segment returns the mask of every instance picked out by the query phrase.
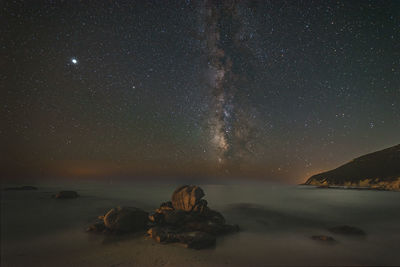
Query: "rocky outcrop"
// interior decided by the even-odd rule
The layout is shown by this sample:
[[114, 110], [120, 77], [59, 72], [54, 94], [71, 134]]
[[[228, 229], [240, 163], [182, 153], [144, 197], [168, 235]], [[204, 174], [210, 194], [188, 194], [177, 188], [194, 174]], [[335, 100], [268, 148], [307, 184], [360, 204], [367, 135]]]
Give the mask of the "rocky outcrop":
[[25, 191], [34, 190], [38, 190], [38, 188], [33, 186], [21, 186], [19, 187], [8, 187], [3, 190], [8, 191], [23, 191], [27, 190]]
[[205, 195], [203, 191], [200, 187], [192, 185], [185, 185], [178, 188], [173, 192], [172, 199], [172, 204], [173, 208], [177, 210], [181, 210], [189, 212], [200, 202], [201, 198]]
[[327, 187], [334, 187], [336, 186], [350, 188], [364, 188], [384, 190], [391, 190], [400, 191], [400, 145], [396, 145], [396, 146], [359, 157], [333, 170], [321, 173], [310, 177], [305, 183], [305, 185], [311, 185]]
[[52, 196], [53, 198], [60, 199], [71, 199], [79, 197], [78, 193], [74, 191], [60, 191], [60, 192]]
[[222, 214], [209, 208], [207, 201], [201, 198], [205, 195], [201, 188], [197, 186], [182, 186], [175, 190], [172, 196], [172, 201], [163, 202], [160, 206], [150, 214], [140, 209], [132, 207], [120, 207], [112, 209], [103, 216], [99, 216], [98, 220], [87, 228], [87, 232], [106, 233], [121, 233], [141, 231], [147, 229], [147, 235], [156, 241], [163, 244], [174, 243], [179, 243], [184, 244], [187, 248], [200, 249], [206, 248], [215, 245], [217, 236], [239, 231], [239, 227], [235, 225], [226, 224], [225, 219]]
[[222, 214], [209, 208], [207, 201], [201, 198], [205, 195], [201, 188], [197, 186], [182, 186], [175, 190], [172, 196], [172, 201], [162, 203], [159, 208], [149, 215], [151, 228], [147, 231], [148, 235], [158, 242], [163, 243], [172, 243], [179, 242], [190, 248], [200, 249], [214, 245], [216, 241], [216, 236], [238, 231], [239, 226], [226, 224], [225, 219]]

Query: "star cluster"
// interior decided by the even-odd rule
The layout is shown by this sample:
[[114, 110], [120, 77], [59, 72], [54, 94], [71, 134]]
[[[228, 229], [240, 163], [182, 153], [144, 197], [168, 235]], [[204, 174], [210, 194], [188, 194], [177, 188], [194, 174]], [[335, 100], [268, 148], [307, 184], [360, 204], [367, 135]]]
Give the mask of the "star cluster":
[[38, 3], [31, 1], [3, 1], [1, 5], [1, 39], [0, 83], [2, 168], [4, 174], [11, 176], [42, 175], [97, 175], [101, 176], [178, 175], [256, 177], [297, 182], [318, 171], [334, 167], [359, 155], [399, 143], [400, 125], [400, 1], [120, 1], [111, 1], [49, 1]]

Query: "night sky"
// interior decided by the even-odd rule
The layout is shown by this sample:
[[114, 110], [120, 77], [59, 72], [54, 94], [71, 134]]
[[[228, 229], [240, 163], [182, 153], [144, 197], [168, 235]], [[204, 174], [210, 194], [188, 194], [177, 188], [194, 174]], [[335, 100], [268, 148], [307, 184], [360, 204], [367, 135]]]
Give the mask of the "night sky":
[[69, 1], [1, 1], [0, 38], [1, 171], [3, 178], [32, 177], [140, 177], [177, 176], [253, 178], [297, 183], [320, 171], [336, 167], [360, 155], [400, 143], [400, 1], [117, 1]]

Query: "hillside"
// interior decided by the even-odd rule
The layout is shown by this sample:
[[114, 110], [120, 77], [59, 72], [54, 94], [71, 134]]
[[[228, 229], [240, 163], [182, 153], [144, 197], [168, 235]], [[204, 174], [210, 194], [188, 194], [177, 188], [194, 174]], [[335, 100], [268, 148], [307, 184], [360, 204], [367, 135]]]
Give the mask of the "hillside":
[[377, 189], [396, 190], [400, 190], [400, 144], [395, 146], [382, 150], [361, 156], [335, 169], [329, 171], [314, 175], [305, 182], [306, 185], [329, 186], [367, 187]]

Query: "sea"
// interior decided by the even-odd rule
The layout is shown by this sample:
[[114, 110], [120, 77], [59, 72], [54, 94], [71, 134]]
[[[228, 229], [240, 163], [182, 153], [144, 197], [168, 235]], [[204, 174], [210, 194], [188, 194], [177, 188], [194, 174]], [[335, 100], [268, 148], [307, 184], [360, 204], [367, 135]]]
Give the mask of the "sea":
[[[331, 189], [321, 189], [310, 186], [291, 185], [254, 181], [248, 182], [244, 180], [233, 182], [198, 184], [204, 191], [209, 207], [222, 213], [229, 224], [239, 224], [240, 232], [218, 237], [216, 246], [208, 249], [200, 250], [188, 249], [179, 244], [160, 244], [142, 234], [116, 235], [108, 235], [88, 233], [84, 230], [100, 215], [104, 215], [109, 209], [118, 206], [133, 206], [149, 211], [156, 209], [161, 203], [170, 200], [172, 193], [183, 182], [153, 181], [129, 182], [125, 181], [60, 181], [33, 183], [39, 190], [25, 191], [3, 191], [4, 187], [14, 185], [2, 184], [1, 196], [1, 266], [222, 266], [400, 266], [400, 192], [361, 190]], [[347, 225], [360, 228], [366, 232], [366, 236], [349, 236], [331, 233], [329, 228], [341, 225]], [[76, 190], [81, 197], [74, 199], [53, 199], [51, 195], [62, 190]], [[311, 239], [315, 235], [326, 235], [334, 238], [335, 242], [326, 242]]]

